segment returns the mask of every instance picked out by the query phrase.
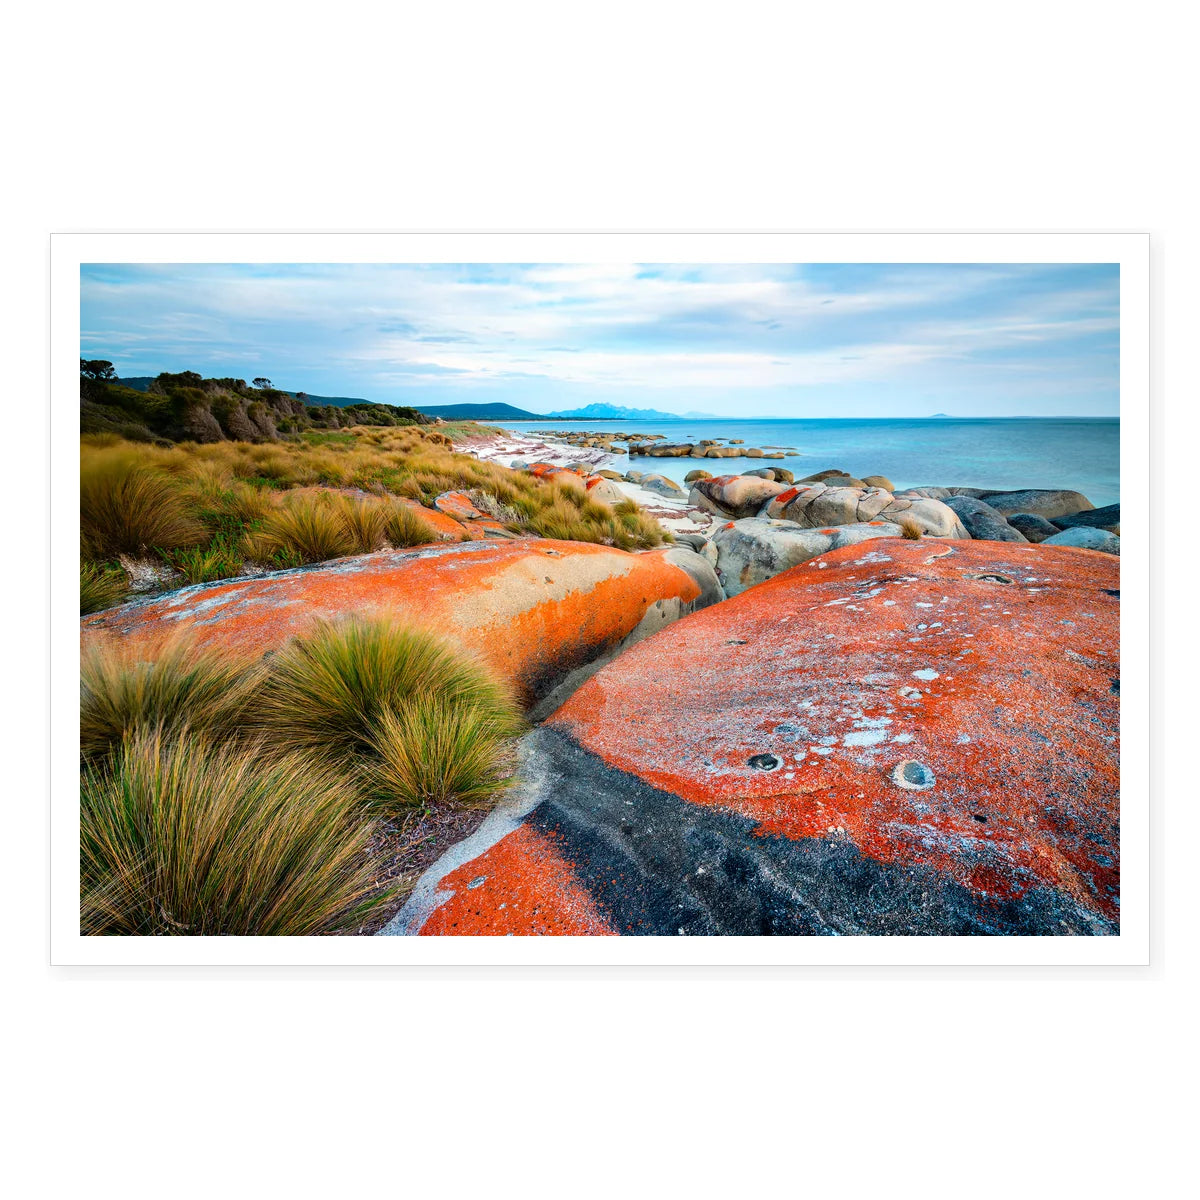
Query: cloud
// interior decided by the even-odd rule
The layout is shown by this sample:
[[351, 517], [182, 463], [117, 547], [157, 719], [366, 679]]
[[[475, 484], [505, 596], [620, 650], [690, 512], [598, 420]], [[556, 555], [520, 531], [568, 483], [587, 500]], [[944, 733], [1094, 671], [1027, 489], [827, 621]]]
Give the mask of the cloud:
[[85, 266], [82, 277], [82, 338], [90, 356], [119, 354], [126, 374], [181, 368], [198, 361], [261, 364], [302, 387], [404, 402], [400, 391], [452, 386], [489, 389], [519, 403], [530, 387], [554, 390], [554, 408], [569, 402], [570, 395], [623, 394], [633, 404], [638, 394], [689, 393], [672, 400], [681, 408], [775, 404], [819, 388], [835, 412], [838, 388], [876, 386], [881, 401], [900, 390], [960, 388], [968, 402], [995, 403], [995, 370], [1044, 382], [1048, 394], [1061, 391], [1064, 373], [1099, 382], [1096, 403], [1116, 403], [1117, 269], [1100, 266], [677, 264], [189, 265]]

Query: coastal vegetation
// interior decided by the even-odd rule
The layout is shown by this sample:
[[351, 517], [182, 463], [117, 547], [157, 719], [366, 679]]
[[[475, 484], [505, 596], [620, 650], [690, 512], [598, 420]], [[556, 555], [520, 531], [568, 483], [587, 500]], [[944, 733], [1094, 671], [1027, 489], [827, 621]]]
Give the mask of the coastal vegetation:
[[582, 488], [571, 488], [454, 452], [450, 437], [434, 427], [386, 428], [360, 426], [340, 431], [307, 431], [288, 441], [157, 444], [130, 441], [112, 432], [83, 435], [81, 450], [81, 611], [95, 611], [120, 600], [131, 560], [157, 562], [170, 586], [230, 578], [252, 569], [280, 569], [383, 549], [423, 545], [443, 536], [423, 513], [443, 492], [462, 491], [510, 533], [600, 543], [633, 550], [662, 544], [665, 536], [657, 523], [631, 502], [610, 507], [591, 500]]
[[362, 424], [378, 426], [407, 426], [434, 422], [412, 407], [363, 402], [346, 405], [309, 405], [305, 393], [294, 395], [273, 387], [269, 379], [259, 377], [250, 384], [235, 378], [204, 379], [197, 372], [162, 373], [142, 389], [129, 387], [116, 378], [111, 361], [81, 359], [81, 433], [115, 433], [133, 442], [167, 442], [272, 441], [312, 429], [340, 429]]
[[432, 634], [387, 623], [351, 620], [320, 625], [266, 661], [249, 662], [176, 636], [150, 651], [114, 641], [95, 642], [84, 655], [81, 694], [81, 926], [86, 933], [167, 934], [300, 934], [353, 932], [376, 911], [402, 898], [413, 879], [390, 871], [391, 860], [420, 834], [421, 819], [435, 810], [492, 803], [508, 785], [510, 741], [524, 726], [511, 690], [473, 659]]

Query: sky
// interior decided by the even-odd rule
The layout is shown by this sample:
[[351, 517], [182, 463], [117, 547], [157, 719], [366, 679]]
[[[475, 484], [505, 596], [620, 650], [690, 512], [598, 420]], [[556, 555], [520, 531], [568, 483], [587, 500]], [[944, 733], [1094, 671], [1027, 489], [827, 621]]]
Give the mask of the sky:
[[732, 417], [1118, 415], [1118, 269], [1117, 265], [903, 264], [586, 265], [568, 264], [85, 264], [81, 269], [81, 357], [110, 359], [122, 377], [192, 369], [206, 376], [267, 377], [283, 389], [415, 405], [503, 402], [540, 414], [598, 403]]

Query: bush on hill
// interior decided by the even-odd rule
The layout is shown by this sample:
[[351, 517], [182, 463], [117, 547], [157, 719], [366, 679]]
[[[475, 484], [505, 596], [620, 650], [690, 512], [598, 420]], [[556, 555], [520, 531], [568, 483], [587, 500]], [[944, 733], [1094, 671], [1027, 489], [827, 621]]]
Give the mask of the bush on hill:
[[303, 400], [270, 386], [252, 387], [242, 380], [231, 378], [204, 379], [197, 372], [162, 373], [142, 391], [127, 387], [105, 374], [106, 360], [80, 360], [81, 433], [114, 433], [131, 441], [194, 442], [205, 444], [223, 441], [273, 441], [314, 429], [340, 429], [363, 425], [391, 427], [430, 423], [415, 408], [362, 402], [344, 407], [306, 405]]

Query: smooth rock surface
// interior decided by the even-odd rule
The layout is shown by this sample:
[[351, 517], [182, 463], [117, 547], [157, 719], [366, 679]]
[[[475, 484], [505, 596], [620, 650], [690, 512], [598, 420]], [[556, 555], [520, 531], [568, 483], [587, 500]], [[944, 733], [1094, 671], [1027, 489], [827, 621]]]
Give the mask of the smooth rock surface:
[[1084, 511], [1065, 517], [1053, 519], [1053, 525], [1060, 529], [1083, 527], [1102, 529], [1114, 534], [1120, 535], [1120, 503]]
[[1043, 540], [1042, 546], [1070, 547], [1095, 551], [1120, 556], [1120, 537], [1102, 529], [1094, 529], [1081, 526], [1062, 531]]
[[1035, 514], [1023, 513], [1016, 513], [1008, 518], [1009, 524], [1023, 535], [1029, 543], [1039, 543], [1059, 532], [1059, 528], [1045, 518]]
[[1023, 542], [1027, 540], [1023, 534], [1011, 525], [1003, 516], [984, 501], [964, 496], [950, 496], [943, 503], [955, 513], [963, 523], [971, 537], [978, 540]]
[[787, 486], [770, 480], [749, 476], [736, 476], [726, 475], [697, 481], [691, 486], [690, 501], [693, 506], [724, 516], [736, 519], [755, 515], [764, 503], [784, 490]]
[[1080, 493], [1065, 489], [1029, 489], [1020, 491], [985, 491], [979, 497], [1005, 516], [1020, 512], [1031, 513], [1052, 520], [1059, 517], [1068, 516], [1094, 507], [1088, 499]]

